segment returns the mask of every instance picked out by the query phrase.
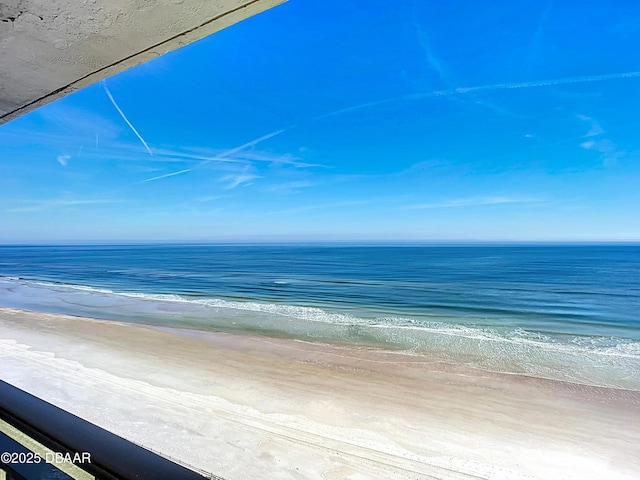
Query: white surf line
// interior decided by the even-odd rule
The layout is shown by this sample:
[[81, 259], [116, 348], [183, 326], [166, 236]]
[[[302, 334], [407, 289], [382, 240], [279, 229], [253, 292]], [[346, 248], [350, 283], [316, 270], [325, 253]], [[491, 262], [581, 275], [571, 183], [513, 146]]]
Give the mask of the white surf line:
[[147, 143], [133, 125], [128, 119], [124, 113], [118, 105], [107, 86], [106, 81], [103, 80], [101, 83], [108, 97], [113, 105], [124, 120], [130, 128], [139, 139], [146, 149], [151, 156], [153, 155]]

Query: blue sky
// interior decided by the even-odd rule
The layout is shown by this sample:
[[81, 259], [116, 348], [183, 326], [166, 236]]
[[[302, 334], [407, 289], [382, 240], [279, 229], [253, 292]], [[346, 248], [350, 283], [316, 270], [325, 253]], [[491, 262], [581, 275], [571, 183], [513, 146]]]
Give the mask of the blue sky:
[[640, 48], [640, 4], [632, 1], [488, 2], [366, 1], [331, 0], [293, 0], [200, 41], [87, 88], [0, 127], [0, 243], [171, 241], [396, 241], [640, 241]]

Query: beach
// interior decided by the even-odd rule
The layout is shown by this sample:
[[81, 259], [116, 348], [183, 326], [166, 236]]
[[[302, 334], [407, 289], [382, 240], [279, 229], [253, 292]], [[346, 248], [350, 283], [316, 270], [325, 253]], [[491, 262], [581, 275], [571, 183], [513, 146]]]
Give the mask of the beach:
[[160, 327], [3, 308], [0, 312], [0, 378], [104, 428], [166, 456], [230, 480], [252, 478], [295, 479], [473, 479], [633, 479], [640, 475], [637, 447], [640, 443], [640, 392], [486, 371], [415, 355], [364, 346], [334, 345], [273, 337]]

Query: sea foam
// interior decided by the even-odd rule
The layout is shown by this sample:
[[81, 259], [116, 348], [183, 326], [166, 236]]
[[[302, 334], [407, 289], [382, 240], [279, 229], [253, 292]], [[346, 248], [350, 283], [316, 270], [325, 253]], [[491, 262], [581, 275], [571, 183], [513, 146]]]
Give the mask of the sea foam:
[[23, 280], [13, 277], [0, 277], [0, 301], [8, 306], [76, 315], [160, 325], [220, 331], [259, 333], [314, 341], [369, 345], [427, 357], [432, 361], [450, 362], [498, 372], [527, 375], [599, 386], [640, 390], [640, 342], [616, 337], [563, 335], [554, 336], [520, 327], [513, 328], [474, 325], [465, 317], [429, 317], [379, 316], [372, 318], [350, 313], [333, 312], [322, 308], [281, 304], [168, 294], [154, 294], [138, 292], [119, 292], [104, 288]]

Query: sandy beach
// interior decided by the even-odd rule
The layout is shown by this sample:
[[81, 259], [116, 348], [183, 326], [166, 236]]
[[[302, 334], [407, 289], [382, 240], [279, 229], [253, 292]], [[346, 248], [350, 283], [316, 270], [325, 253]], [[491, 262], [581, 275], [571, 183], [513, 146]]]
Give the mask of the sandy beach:
[[258, 478], [283, 479], [547, 479], [634, 479], [640, 477], [640, 392], [604, 388], [476, 370], [464, 366], [433, 362], [427, 357], [349, 346], [337, 346], [265, 337], [170, 329], [0, 308], [0, 378], [126, 438], [189, 465], [231, 480]]

